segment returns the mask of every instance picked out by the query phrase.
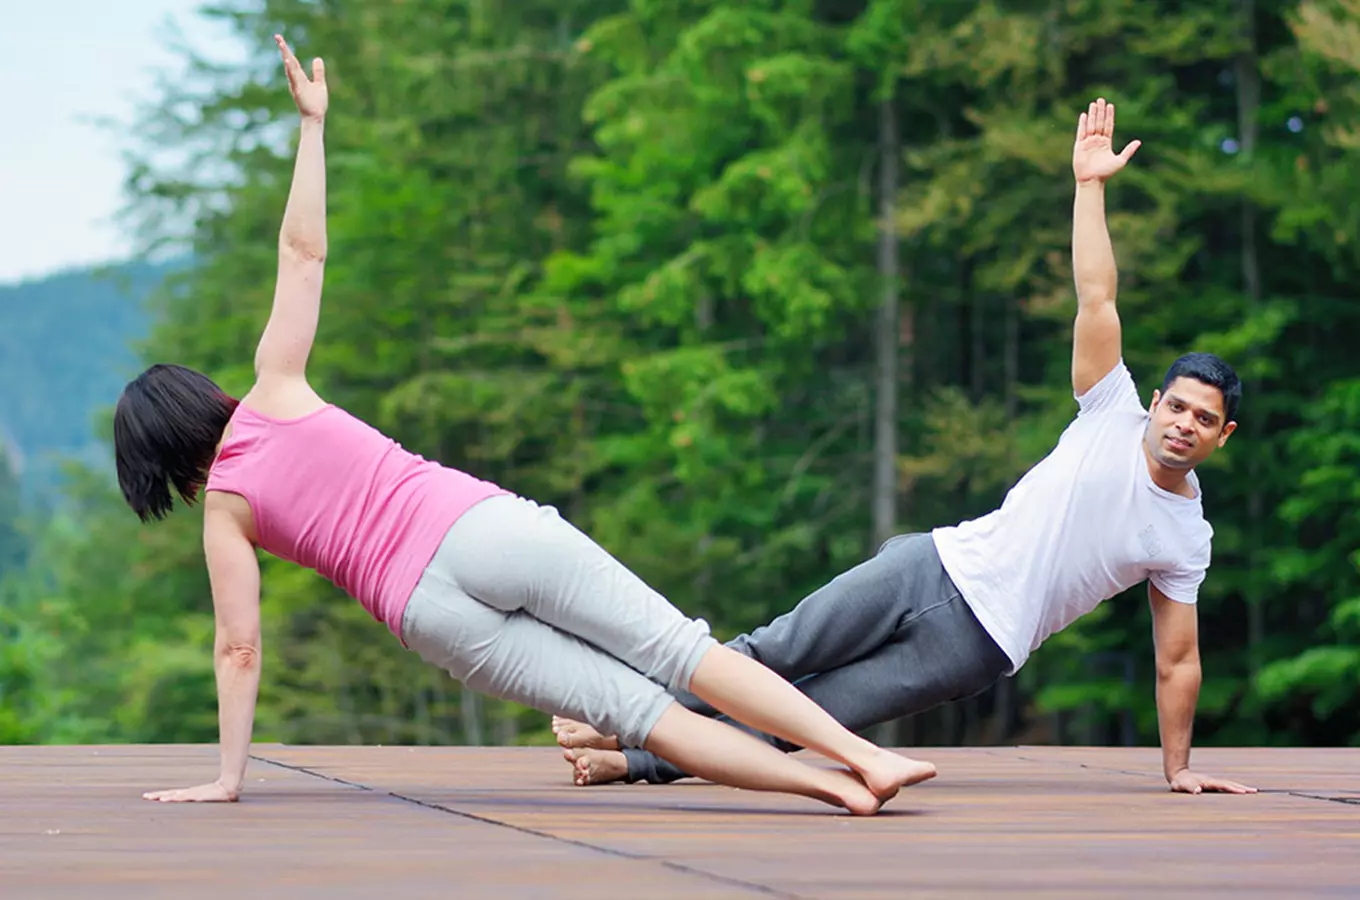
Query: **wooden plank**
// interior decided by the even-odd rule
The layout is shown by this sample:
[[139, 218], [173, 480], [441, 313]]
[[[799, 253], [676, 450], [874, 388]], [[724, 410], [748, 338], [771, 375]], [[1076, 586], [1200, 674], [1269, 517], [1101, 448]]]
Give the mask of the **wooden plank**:
[[576, 788], [557, 749], [541, 748], [282, 747], [257, 745], [245, 800], [230, 806], [164, 806], [140, 800], [142, 790], [195, 783], [215, 774], [216, 756], [212, 747], [0, 748], [0, 872], [5, 896], [155, 896], [364, 896], [633, 897], [973, 897], [1004, 890], [1008, 896], [1089, 897], [1354, 896], [1360, 877], [1360, 805], [1333, 801], [1360, 788], [1360, 750], [1196, 750], [1196, 766], [1266, 788], [1259, 796], [1187, 796], [1166, 792], [1156, 748], [989, 748], [913, 750], [940, 765], [941, 778], [904, 792], [879, 817], [858, 820], [802, 798], [742, 792], [703, 783]]
[[712, 880], [494, 824], [437, 812], [375, 792], [348, 787], [264, 763], [251, 763], [246, 800], [234, 805], [158, 805], [139, 798], [144, 790], [196, 784], [216, 776], [216, 753], [212, 747], [160, 747], [0, 748], [0, 896], [56, 898], [238, 897], [403, 897], [426, 896], [577, 897], [599, 900], [601, 882], [618, 885], [624, 896], [691, 897], [709, 893]]

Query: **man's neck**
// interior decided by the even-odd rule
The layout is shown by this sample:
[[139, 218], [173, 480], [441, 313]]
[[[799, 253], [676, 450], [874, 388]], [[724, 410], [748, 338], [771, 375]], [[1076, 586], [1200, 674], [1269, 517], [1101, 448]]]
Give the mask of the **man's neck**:
[[1171, 493], [1193, 499], [1194, 491], [1187, 481], [1191, 469], [1178, 469], [1166, 466], [1157, 461], [1148, 449], [1146, 442], [1140, 442], [1151, 479], [1159, 487]]

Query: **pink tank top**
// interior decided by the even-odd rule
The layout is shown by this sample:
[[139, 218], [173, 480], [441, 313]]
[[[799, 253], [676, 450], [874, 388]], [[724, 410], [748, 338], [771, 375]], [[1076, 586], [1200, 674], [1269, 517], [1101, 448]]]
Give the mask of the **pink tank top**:
[[239, 494], [251, 504], [259, 545], [271, 554], [316, 570], [362, 604], [367, 611], [400, 638], [401, 619], [410, 596], [451, 525], [472, 506], [488, 497], [509, 493], [498, 486], [415, 455], [370, 426], [332, 404], [295, 420], [274, 419], [240, 404], [231, 419], [231, 431], [209, 473], [206, 489]]

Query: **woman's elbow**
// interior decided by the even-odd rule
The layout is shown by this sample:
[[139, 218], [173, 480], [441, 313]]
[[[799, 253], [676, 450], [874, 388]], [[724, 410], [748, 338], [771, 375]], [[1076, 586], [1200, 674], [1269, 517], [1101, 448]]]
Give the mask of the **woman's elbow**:
[[255, 640], [228, 640], [219, 645], [217, 654], [220, 661], [229, 665], [234, 668], [249, 670], [259, 668], [261, 656], [259, 641]]
[[301, 266], [310, 265], [323, 265], [327, 255], [327, 242], [324, 237], [310, 238], [285, 237], [280, 240], [279, 251], [281, 259], [284, 263]]

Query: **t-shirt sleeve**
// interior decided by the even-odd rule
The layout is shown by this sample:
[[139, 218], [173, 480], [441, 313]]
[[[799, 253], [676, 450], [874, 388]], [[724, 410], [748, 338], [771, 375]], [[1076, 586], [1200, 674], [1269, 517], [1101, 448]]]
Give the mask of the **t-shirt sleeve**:
[[1149, 577], [1150, 582], [1172, 601], [1187, 604], [1197, 603], [1199, 587], [1205, 579], [1210, 562], [1211, 546], [1207, 540], [1202, 547], [1186, 561], [1172, 568], [1152, 572]]
[[1079, 406], [1078, 417], [1095, 413], [1116, 410], [1141, 411], [1142, 407], [1132, 375], [1121, 359], [1103, 378], [1083, 394], [1074, 396]]

